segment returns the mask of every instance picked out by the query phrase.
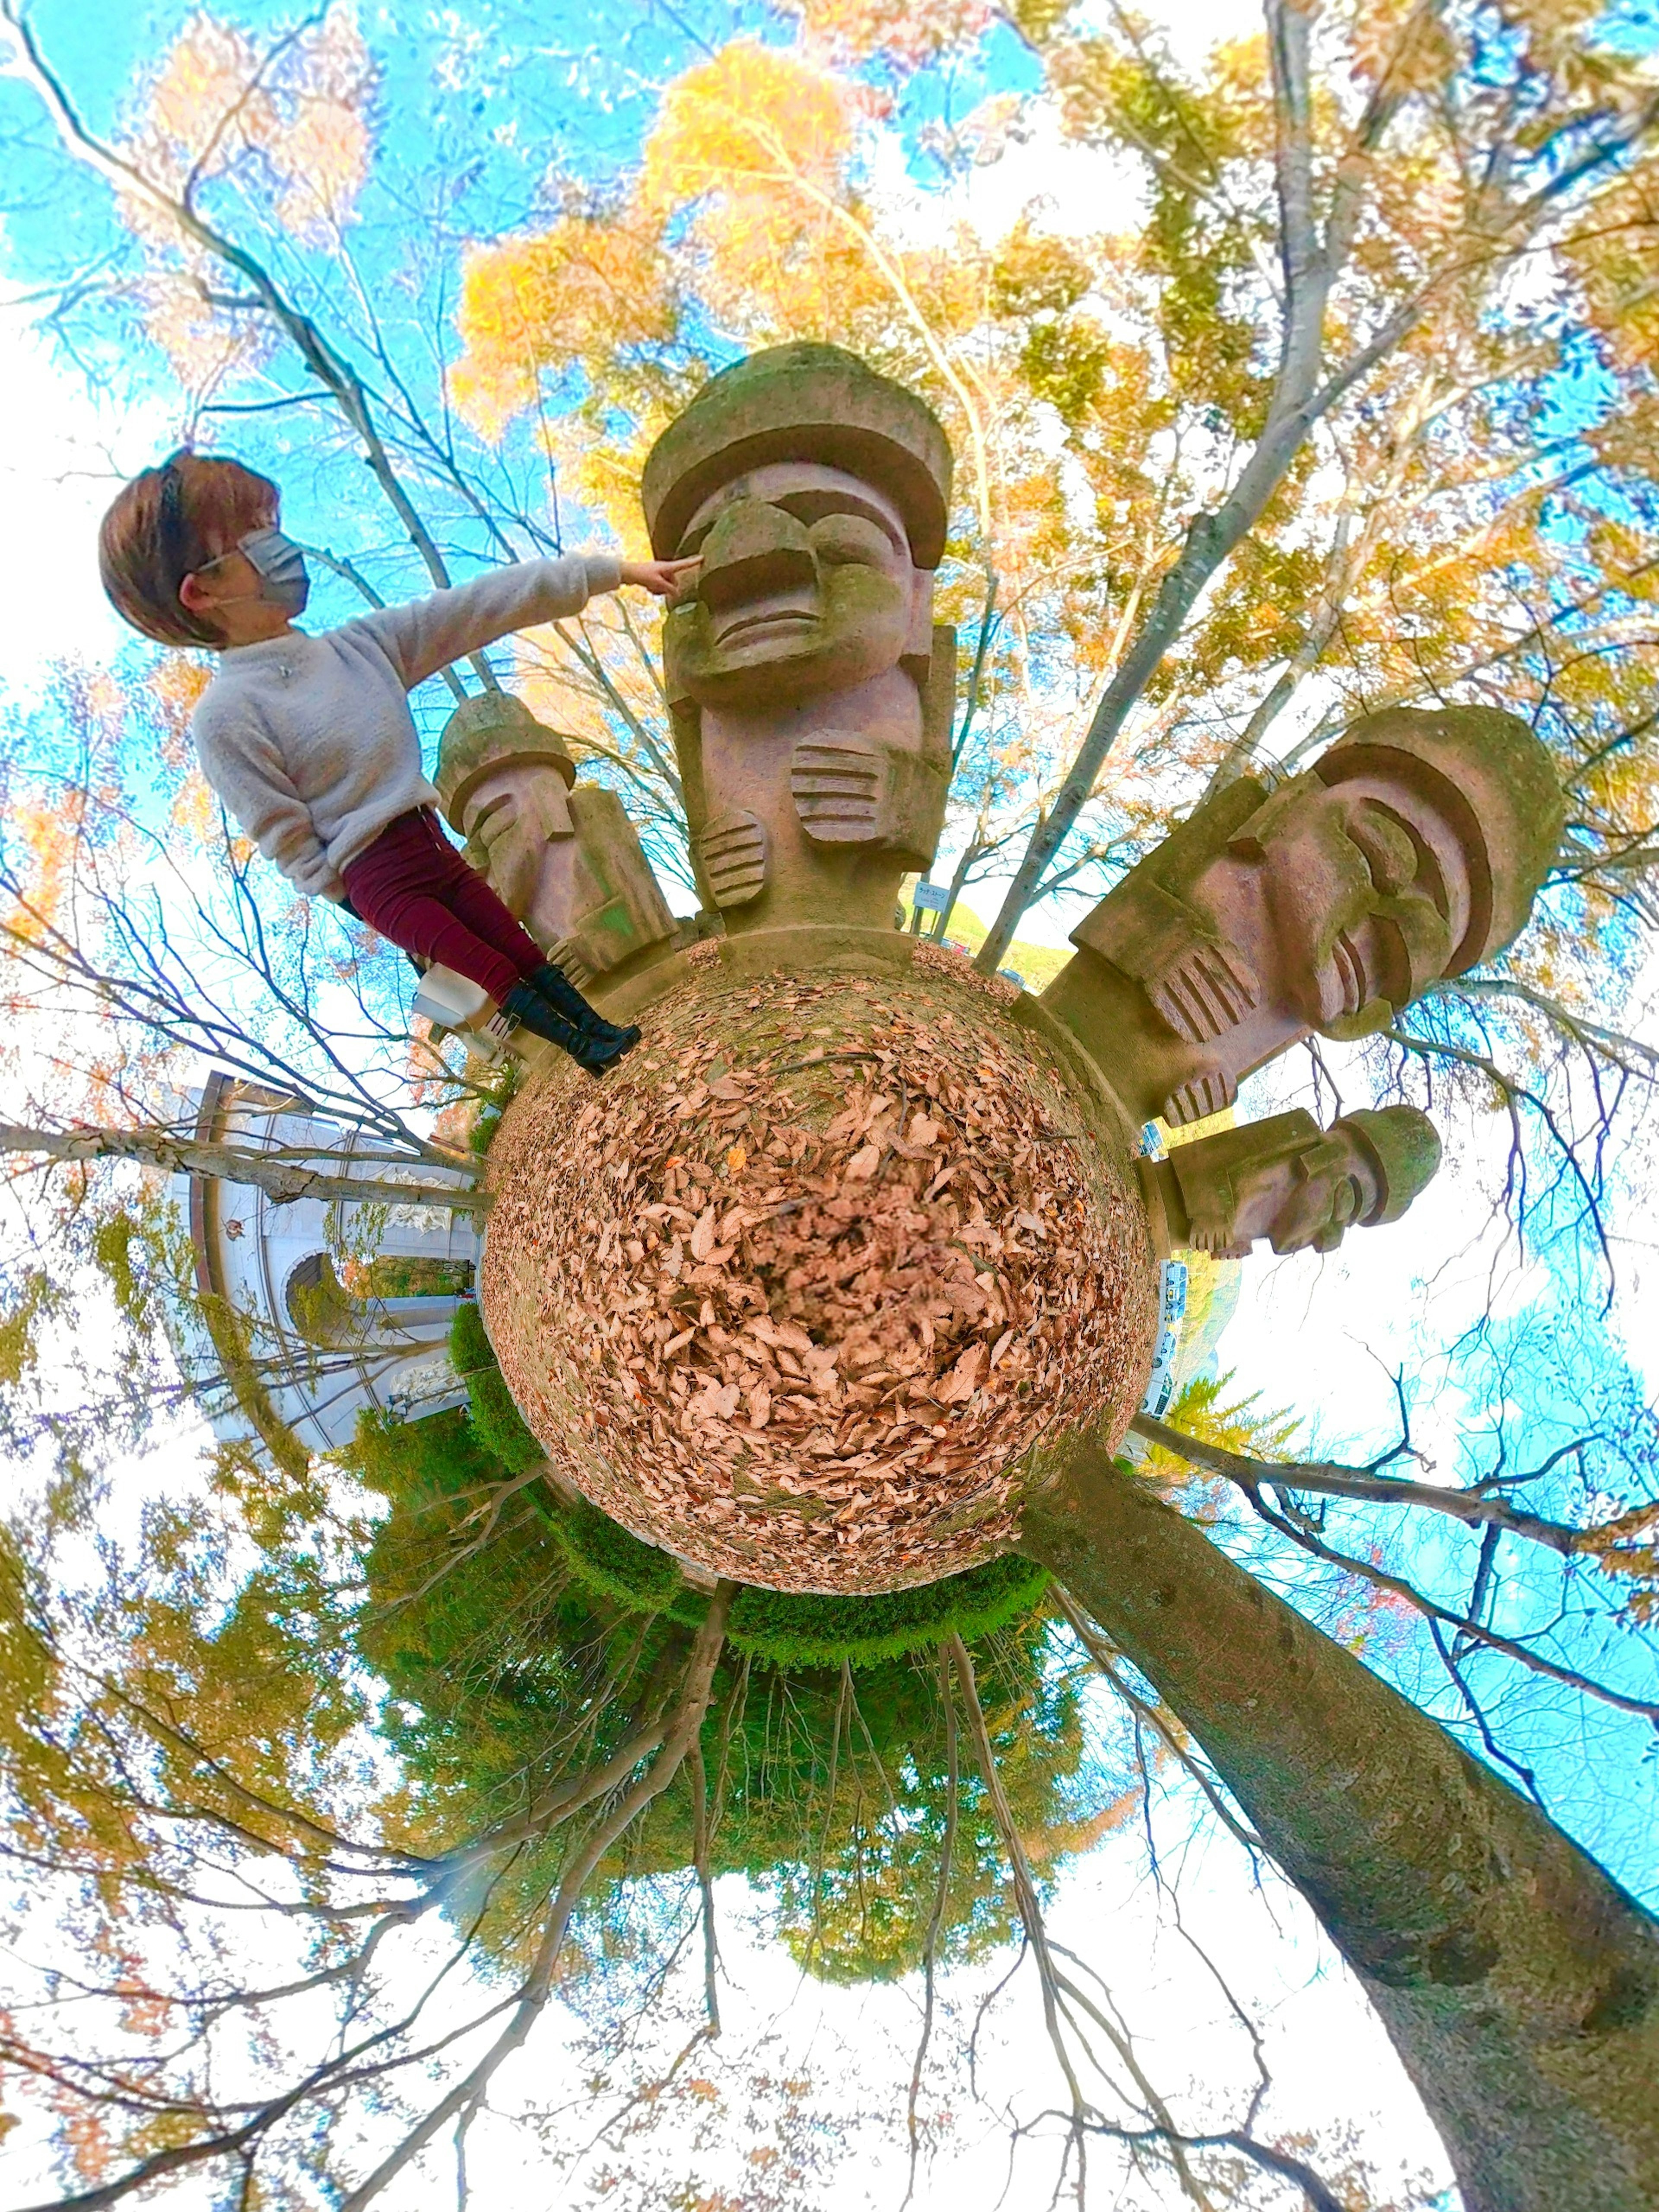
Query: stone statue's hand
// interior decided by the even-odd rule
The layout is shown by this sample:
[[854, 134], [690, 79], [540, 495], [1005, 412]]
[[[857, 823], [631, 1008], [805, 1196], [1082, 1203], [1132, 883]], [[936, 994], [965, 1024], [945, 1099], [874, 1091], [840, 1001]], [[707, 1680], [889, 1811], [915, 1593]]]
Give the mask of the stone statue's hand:
[[697, 854], [717, 906], [723, 909], [750, 902], [767, 884], [769, 854], [765, 829], [756, 815], [746, 810], [732, 810], [707, 821], [696, 841]]
[[1252, 1239], [1247, 1236], [1241, 1237], [1235, 1222], [1213, 1217], [1192, 1220], [1187, 1248], [1217, 1259], [1243, 1259], [1249, 1255]]
[[1141, 974], [1142, 985], [1156, 1012], [1176, 1034], [1192, 1044], [1210, 1042], [1239, 1024], [1258, 1003], [1259, 992], [1251, 965], [1234, 946], [1189, 940], [1175, 957]]
[[810, 838], [824, 842], [872, 842], [881, 838], [886, 825], [883, 818], [887, 781], [887, 762], [884, 754], [859, 738], [830, 735], [798, 741], [792, 757], [791, 788], [799, 816]]
[[586, 992], [599, 973], [581, 950], [580, 939], [563, 937], [556, 940], [550, 949], [549, 957], [563, 973], [569, 982], [578, 990]]

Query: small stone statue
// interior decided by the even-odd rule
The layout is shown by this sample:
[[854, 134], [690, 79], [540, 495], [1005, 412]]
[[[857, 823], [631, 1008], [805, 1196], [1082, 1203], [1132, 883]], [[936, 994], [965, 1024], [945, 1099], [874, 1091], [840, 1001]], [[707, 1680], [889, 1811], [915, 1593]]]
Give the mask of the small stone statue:
[[1395, 709], [1356, 721], [1310, 770], [1272, 790], [1246, 776], [1212, 797], [1106, 896], [1072, 935], [1079, 952], [1045, 996], [1044, 1005], [1090, 1048], [1109, 1051], [1121, 1093], [1136, 1113], [1186, 1125], [1232, 1103], [1243, 1077], [1312, 1031], [1350, 1040], [1385, 1027], [1432, 982], [1487, 960], [1517, 933], [1559, 842], [1563, 808], [1546, 753], [1524, 723], [1496, 709], [1452, 708], [1431, 711]]
[[641, 492], [653, 547], [702, 556], [696, 589], [665, 617], [663, 659], [696, 863], [705, 896], [735, 930], [823, 921], [829, 912], [854, 926], [886, 927], [899, 874], [929, 865], [937, 846], [950, 777], [956, 633], [932, 621], [933, 575], [945, 541], [951, 457], [939, 422], [920, 400], [837, 348], [800, 343], [754, 356], [712, 380], [659, 441], [646, 466]]
[[450, 824], [466, 840], [468, 854], [502, 900], [580, 990], [665, 945], [676, 926], [617, 795], [604, 787], [578, 785], [574, 763], [557, 735], [538, 722], [521, 702], [502, 692], [487, 692], [467, 700], [450, 718], [441, 738], [436, 783]]
[[1442, 1156], [1439, 1138], [1425, 1115], [1402, 1105], [1348, 1114], [1323, 1133], [1308, 1112], [1297, 1109], [1175, 1146], [1167, 1159], [1141, 1162], [1142, 1180], [1166, 1248], [1184, 1246], [1220, 1258], [1244, 1258], [1255, 1241], [1265, 1237], [1279, 1256], [1310, 1248], [1324, 1254], [1338, 1248], [1347, 1228], [1398, 1220], [1436, 1173]]

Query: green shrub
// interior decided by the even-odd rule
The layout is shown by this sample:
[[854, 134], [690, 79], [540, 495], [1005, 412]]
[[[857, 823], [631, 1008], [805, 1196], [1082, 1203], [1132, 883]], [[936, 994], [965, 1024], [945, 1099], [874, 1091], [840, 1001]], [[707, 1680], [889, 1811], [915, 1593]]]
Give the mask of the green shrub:
[[467, 1139], [469, 1149], [477, 1157], [487, 1155], [507, 1109], [518, 1090], [521, 1078], [519, 1063], [509, 1055], [488, 1080]]
[[453, 1408], [410, 1422], [384, 1409], [366, 1410], [360, 1415], [353, 1447], [342, 1455], [344, 1462], [368, 1487], [399, 1504], [416, 1504], [488, 1488], [502, 1479], [502, 1471], [476, 1437], [462, 1409]]
[[459, 1375], [468, 1376], [480, 1369], [496, 1365], [496, 1357], [487, 1336], [477, 1304], [471, 1300], [463, 1302], [457, 1310], [451, 1327], [449, 1346], [452, 1360]]
[[843, 1659], [854, 1667], [868, 1667], [936, 1645], [954, 1632], [968, 1642], [989, 1635], [1036, 1607], [1047, 1585], [1045, 1571], [1026, 1559], [1010, 1554], [944, 1580], [903, 1591], [860, 1598], [788, 1595], [747, 1585], [733, 1602], [729, 1632], [732, 1644], [757, 1659], [778, 1668], [839, 1665]]
[[471, 1401], [471, 1424], [481, 1443], [515, 1474], [522, 1473], [546, 1457], [543, 1447], [526, 1425], [497, 1367], [492, 1366], [476, 1370], [466, 1377]]
[[[954, 1632], [968, 1641], [988, 1636], [1035, 1609], [1047, 1585], [1043, 1570], [1012, 1554], [939, 1583], [902, 1592], [854, 1598], [788, 1595], [752, 1586], [740, 1587], [732, 1604], [727, 1637], [734, 1649], [771, 1667], [872, 1667], [934, 1646]], [[639, 1540], [593, 1506], [565, 1504], [549, 1493], [541, 1500], [552, 1533], [573, 1573], [597, 1595], [637, 1613], [663, 1613], [689, 1626], [701, 1623], [707, 1597], [684, 1580], [671, 1556]]]
[[545, 1456], [543, 1448], [526, 1425], [501, 1374], [476, 1304], [468, 1300], [459, 1307], [451, 1328], [450, 1350], [453, 1364], [466, 1382], [471, 1403], [469, 1420], [479, 1443], [513, 1474], [521, 1474]]
[[548, 1493], [543, 1501], [551, 1534], [573, 1574], [595, 1595], [635, 1613], [667, 1613], [693, 1626], [701, 1621], [707, 1601], [686, 1583], [677, 1565], [669, 1555], [641, 1541], [594, 1506], [559, 1501]]

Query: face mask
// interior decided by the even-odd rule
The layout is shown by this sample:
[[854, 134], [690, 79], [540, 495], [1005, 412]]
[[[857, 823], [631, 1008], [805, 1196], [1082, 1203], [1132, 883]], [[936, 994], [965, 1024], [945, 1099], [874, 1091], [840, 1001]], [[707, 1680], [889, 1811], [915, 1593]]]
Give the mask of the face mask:
[[238, 550], [246, 557], [262, 580], [258, 598], [292, 618], [302, 612], [307, 602], [310, 581], [302, 550], [277, 528], [270, 527], [251, 532], [240, 541]]

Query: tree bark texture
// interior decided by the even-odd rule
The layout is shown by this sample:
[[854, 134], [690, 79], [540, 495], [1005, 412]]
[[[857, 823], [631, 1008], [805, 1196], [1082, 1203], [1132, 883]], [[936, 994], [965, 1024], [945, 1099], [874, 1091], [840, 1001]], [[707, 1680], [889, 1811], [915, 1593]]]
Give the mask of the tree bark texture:
[[1649, 2212], [1659, 2204], [1659, 1923], [1528, 1801], [1462, 1751], [1443, 1729], [1223, 1554], [1204, 1534], [1093, 1447], [1084, 1447], [1026, 1512], [1019, 1548], [1059, 1577], [1188, 1726], [1285, 1872], [1304, 1894], [1366, 1989], [1443, 2140], [1470, 2212]]

